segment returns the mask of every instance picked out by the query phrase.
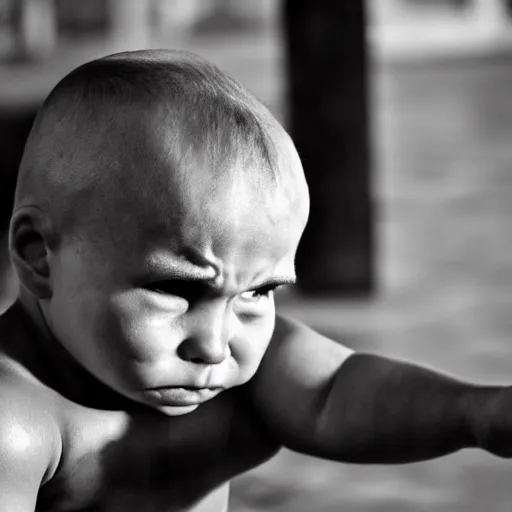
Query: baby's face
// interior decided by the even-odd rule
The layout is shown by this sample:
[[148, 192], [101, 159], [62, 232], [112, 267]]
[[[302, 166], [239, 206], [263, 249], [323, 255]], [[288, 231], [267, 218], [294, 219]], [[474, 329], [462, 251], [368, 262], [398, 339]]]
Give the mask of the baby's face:
[[177, 196], [169, 191], [169, 204], [182, 204], [174, 209], [162, 208], [161, 191], [155, 193], [155, 206], [140, 203], [141, 198], [120, 206], [115, 220], [106, 222], [105, 231], [112, 235], [94, 243], [86, 236], [66, 241], [52, 259], [53, 296], [47, 309], [51, 329], [76, 360], [100, 380], [121, 394], [170, 415], [189, 413], [222, 391], [247, 382], [255, 373], [272, 335], [275, 317], [273, 288], [294, 280], [294, 259], [304, 222], [278, 193], [275, 200], [266, 200], [249, 185], [232, 183], [213, 193], [210, 182], [200, 177]]

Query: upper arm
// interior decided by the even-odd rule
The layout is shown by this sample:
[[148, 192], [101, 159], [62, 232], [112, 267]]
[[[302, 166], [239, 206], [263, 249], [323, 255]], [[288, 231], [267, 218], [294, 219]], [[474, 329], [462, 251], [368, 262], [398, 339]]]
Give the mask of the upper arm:
[[53, 432], [48, 429], [48, 422], [38, 407], [31, 407], [33, 400], [23, 401], [23, 392], [1, 389], [0, 402], [0, 512], [34, 512], [36, 504], [37, 496], [40, 487], [51, 469], [54, 449], [55, 445]]
[[351, 349], [323, 336], [301, 323], [278, 316], [273, 336], [259, 369], [250, 386], [254, 403], [258, 413], [266, 424], [282, 444], [292, 449], [308, 453], [314, 453], [314, 439], [317, 421], [335, 375], [345, 359], [353, 353]]

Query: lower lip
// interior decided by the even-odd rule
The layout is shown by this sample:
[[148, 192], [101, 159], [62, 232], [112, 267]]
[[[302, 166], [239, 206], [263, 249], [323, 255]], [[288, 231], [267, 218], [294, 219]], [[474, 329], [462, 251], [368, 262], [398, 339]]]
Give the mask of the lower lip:
[[165, 387], [163, 388], [149, 389], [145, 391], [146, 396], [153, 402], [167, 406], [184, 407], [197, 405], [212, 398], [220, 392], [222, 388], [199, 388], [177, 387]]

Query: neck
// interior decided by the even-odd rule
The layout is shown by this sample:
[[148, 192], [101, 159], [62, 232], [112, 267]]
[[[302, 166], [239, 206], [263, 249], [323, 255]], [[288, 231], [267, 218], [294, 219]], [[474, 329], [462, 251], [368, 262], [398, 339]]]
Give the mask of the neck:
[[40, 381], [69, 400], [85, 406], [100, 409], [133, 409], [139, 405], [119, 394], [101, 382], [77, 362], [52, 333], [40, 304], [37, 299], [22, 290], [17, 301], [6, 314], [12, 316], [18, 329], [23, 331], [21, 339], [26, 340], [24, 349], [19, 350], [20, 345], [17, 339], [15, 344], [18, 348], [16, 358]]

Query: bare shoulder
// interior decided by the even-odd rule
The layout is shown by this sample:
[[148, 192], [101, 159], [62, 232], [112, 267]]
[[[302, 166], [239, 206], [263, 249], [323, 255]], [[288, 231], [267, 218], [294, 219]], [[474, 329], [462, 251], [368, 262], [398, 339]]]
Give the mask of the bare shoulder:
[[277, 316], [275, 329], [269, 346], [255, 377], [250, 383], [250, 389], [257, 412], [281, 443], [290, 448], [306, 452], [310, 451], [318, 417], [331, 382], [345, 360], [353, 353], [351, 349], [316, 332], [302, 323], [282, 316]]
[[38, 355], [33, 352], [25, 331], [19, 328], [20, 319], [10, 309], [0, 317], [0, 455], [6, 460], [24, 462], [24, 458], [31, 460], [30, 469], [38, 472], [44, 465], [43, 483], [51, 472], [54, 461], [60, 454], [60, 430], [57, 425], [55, 410], [55, 401], [34, 370], [37, 366]]
[[299, 321], [279, 315], [277, 315], [275, 329], [270, 343], [259, 371], [259, 378], [272, 381], [287, 378], [302, 382], [304, 386], [316, 385], [333, 375], [331, 374], [355, 351], [343, 345], [322, 335]]
[[52, 468], [56, 463], [60, 454], [60, 434], [55, 421], [51, 413], [51, 409], [37, 389], [28, 382], [24, 382], [23, 377], [13, 374], [11, 370], [3, 368], [0, 362], [0, 452], [5, 460], [11, 459], [13, 463], [31, 461], [31, 469], [42, 472], [42, 483], [51, 476]]
[[15, 372], [4, 361], [0, 361], [0, 510], [19, 510], [23, 512], [33, 510], [39, 489], [55, 472], [60, 456], [60, 435], [49, 409], [35, 387]]

